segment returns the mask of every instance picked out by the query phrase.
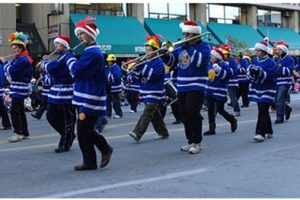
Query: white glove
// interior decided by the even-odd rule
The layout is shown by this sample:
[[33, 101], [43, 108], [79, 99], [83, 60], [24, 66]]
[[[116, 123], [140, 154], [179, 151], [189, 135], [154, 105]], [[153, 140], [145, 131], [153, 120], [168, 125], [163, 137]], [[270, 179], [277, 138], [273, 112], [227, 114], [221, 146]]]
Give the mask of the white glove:
[[213, 63], [213, 68], [215, 72], [216, 76], [219, 76], [221, 72], [221, 68], [222, 69], [219, 65], [215, 63], [214, 65]]

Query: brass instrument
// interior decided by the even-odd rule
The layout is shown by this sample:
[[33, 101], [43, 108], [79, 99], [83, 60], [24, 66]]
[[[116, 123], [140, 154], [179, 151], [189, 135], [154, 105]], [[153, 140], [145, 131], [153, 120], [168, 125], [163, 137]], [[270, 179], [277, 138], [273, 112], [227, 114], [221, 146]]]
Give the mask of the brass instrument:
[[[171, 53], [175, 50], [176, 50], [181, 47], [178, 45], [181, 45], [187, 42], [191, 42], [195, 40], [199, 40], [201, 39], [209, 36], [210, 38], [211, 33], [209, 32], [205, 32], [205, 33], [195, 36], [191, 38], [182, 40], [175, 42], [174, 43], [168, 40], [162, 43], [162, 47], [150, 53], [153, 54], [158, 54], [150, 59], [147, 59], [147, 54], [144, 55], [136, 58], [127, 62], [122, 64], [122, 69], [128, 72], [128, 71], [136, 69], [139, 66], [145, 63], [146, 62], [156, 59], [167, 54]], [[165, 51], [165, 52], [160, 54], [161, 51]], [[130, 66], [129, 68], [129, 64], [131, 64]]]
[[[44, 60], [42, 60], [40, 61], [36, 64], [36, 66], [40, 71], [43, 71], [44, 67]], [[84, 41], [81, 41], [81, 42], [71, 49], [65, 52], [73, 51], [75, 50], [83, 44], [84, 44]], [[56, 54], [57, 52], [58, 54], [58, 50], [56, 49], [48, 55], [48, 59], [49, 58]]]

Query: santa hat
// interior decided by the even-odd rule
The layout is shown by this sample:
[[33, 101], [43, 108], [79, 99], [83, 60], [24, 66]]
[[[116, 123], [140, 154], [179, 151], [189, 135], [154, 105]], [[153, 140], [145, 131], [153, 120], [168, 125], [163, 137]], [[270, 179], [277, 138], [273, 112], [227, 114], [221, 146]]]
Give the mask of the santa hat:
[[244, 53], [243, 58], [250, 60], [251, 60], [251, 55], [248, 53]]
[[183, 22], [179, 24], [179, 26], [182, 30], [183, 33], [201, 34], [201, 27], [199, 26], [198, 25], [195, 21], [185, 21], [187, 22]]
[[213, 47], [213, 49], [211, 51], [211, 56], [215, 57], [220, 60], [224, 60], [224, 55], [221, 49], [220, 49]]
[[71, 39], [69, 37], [61, 35], [62, 36], [58, 36], [56, 39], [55, 37], [54, 44], [56, 43], [59, 43], [63, 45], [68, 49], [70, 49]]
[[288, 52], [289, 45], [287, 44], [282, 40], [281, 39], [278, 43], [277, 41], [277, 45], [276, 48], [279, 49], [280, 49], [286, 53]]
[[96, 25], [97, 24], [91, 23], [97, 18], [87, 17], [81, 21], [77, 23], [76, 24], [74, 32], [77, 37], [78, 33], [78, 32], [82, 31], [83, 32], [90, 36], [95, 41], [97, 36], [98, 36], [100, 32]]
[[160, 45], [159, 38], [163, 38], [159, 35], [154, 35], [152, 36], [146, 36], [146, 38], [145, 38], [147, 41], [145, 45], [147, 46], [151, 46], [157, 49], [161, 48], [160, 47]]
[[11, 46], [12, 45], [16, 44], [18, 45], [22, 45], [25, 49], [26, 47], [27, 42], [28, 44], [28, 39], [27, 35], [26, 35], [21, 32], [12, 32], [9, 36], [8, 40]]
[[230, 54], [231, 51], [231, 47], [228, 45], [223, 45], [221, 46], [223, 54]]
[[255, 48], [256, 52], [257, 50], [261, 50], [267, 53], [268, 53], [268, 48], [269, 50], [268, 45], [268, 43], [264, 40], [263, 40], [260, 42], [255, 44], [254, 50]]

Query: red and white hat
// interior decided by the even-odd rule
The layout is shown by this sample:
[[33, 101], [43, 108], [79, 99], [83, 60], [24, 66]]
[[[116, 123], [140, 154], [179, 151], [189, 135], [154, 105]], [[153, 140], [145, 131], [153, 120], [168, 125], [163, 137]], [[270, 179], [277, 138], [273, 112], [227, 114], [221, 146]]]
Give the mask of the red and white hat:
[[277, 42], [277, 44], [276, 48], [279, 49], [280, 49], [286, 53], [288, 52], [289, 45], [287, 44], [282, 40], [281, 40]]
[[224, 55], [221, 49], [219, 49], [215, 47], [213, 47], [213, 49], [211, 51], [211, 56], [215, 57], [219, 60], [224, 60]]
[[78, 32], [81, 31], [89, 35], [94, 40], [96, 40], [96, 38], [100, 33], [99, 29], [97, 28], [96, 24], [92, 23], [96, 18], [88, 17], [87, 17], [81, 21], [77, 23], [76, 24], [74, 32], [77, 37]]
[[68, 49], [70, 49], [71, 39], [69, 37], [61, 35], [62, 36], [58, 36], [56, 39], [55, 37], [54, 44], [56, 43], [59, 43], [63, 45]]
[[182, 30], [183, 33], [201, 34], [201, 27], [199, 26], [198, 25], [195, 21], [185, 21], [187, 22], [183, 22], [179, 24], [179, 26]]
[[267, 52], [268, 54], [268, 48], [269, 50], [268, 45], [268, 43], [264, 40], [263, 40], [260, 42], [255, 44], [254, 50], [255, 48], [256, 52], [257, 50], [261, 50]]

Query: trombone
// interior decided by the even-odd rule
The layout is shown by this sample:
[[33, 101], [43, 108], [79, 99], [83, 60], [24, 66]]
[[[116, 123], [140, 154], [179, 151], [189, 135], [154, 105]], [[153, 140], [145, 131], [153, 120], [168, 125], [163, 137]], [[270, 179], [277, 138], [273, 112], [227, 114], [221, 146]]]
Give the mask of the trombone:
[[[122, 64], [122, 69], [128, 72], [128, 71], [136, 69], [139, 66], [147, 62], [158, 58], [167, 54], [171, 53], [175, 50], [179, 49], [181, 47], [178, 45], [182, 45], [183, 43], [190, 42], [195, 40], [199, 40], [208, 36], [210, 41], [211, 32], [205, 32], [205, 33], [198, 35], [188, 39], [184, 39], [173, 43], [173, 42], [168, 40], [164, 42], [163, 41], [162, 47], [152, 52], [151, 53], [151, 54], [155, 54], [158, 53], [158, 54], [150, 59], [147, 59], [147, 54], [141, 56]], [[162, 53], [159, 53], [163, 51], [166, 51]]]
[[[40, 69], [40, 71], [43, 71], [44, 65], [43, 67], [44, 61], [43, 59], [36, 64], [36, 67]], [[70, 49], [67, 51], [65, 52], [73, 51], [75, 50], [83, 44], [84, 44], [84, 41], [81, 41], [81, 42], [71, 49]], [[58, 53], [58, 50], [56, 49], [48, 55], [48, 59], [49, 58], [55, 54]]]

